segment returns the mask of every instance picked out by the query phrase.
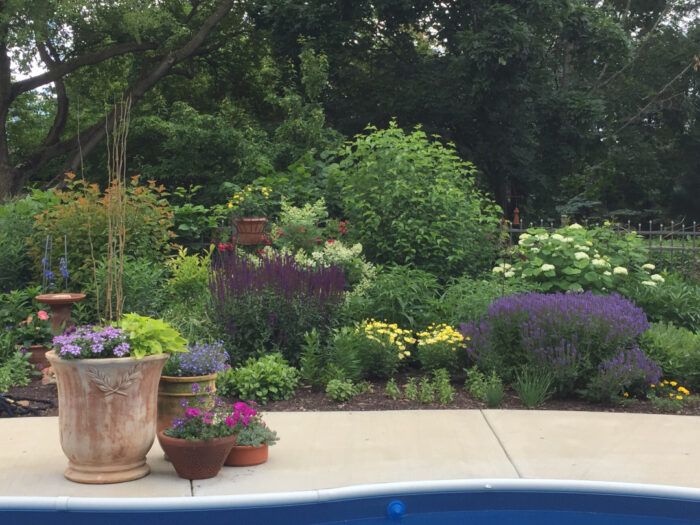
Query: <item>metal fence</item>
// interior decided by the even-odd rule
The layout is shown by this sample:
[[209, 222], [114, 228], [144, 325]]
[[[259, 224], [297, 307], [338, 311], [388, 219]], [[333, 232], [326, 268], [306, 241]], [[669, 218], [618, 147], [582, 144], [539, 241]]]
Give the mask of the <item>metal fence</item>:
[[[651, 253], [652, 258], [673, 265], [677, 264], [690, 265], [696, 270], [700, 264], [700, 227], [696, 221], [690, 223], [670, 221], [669, 223], [654, 223], [650, 221], [646, 223], [634, 223], [629, 221], [610, 225], [610, 228], [622, 235], [633, 232], [643, 237], [645, 246]], [[526, 224], [523, 220], [519, 225], [512, 225], [506, 230], [511, 236], [516, 242], [518, 236], [529, 228], [543, 228], [550, 232], [558, 228], [552, 220], [548, 221], [540, 220], [539, 223], [530, 222]], [[586, 227], [602, 226], [598, 223], [583, 221], [582, 225]]]

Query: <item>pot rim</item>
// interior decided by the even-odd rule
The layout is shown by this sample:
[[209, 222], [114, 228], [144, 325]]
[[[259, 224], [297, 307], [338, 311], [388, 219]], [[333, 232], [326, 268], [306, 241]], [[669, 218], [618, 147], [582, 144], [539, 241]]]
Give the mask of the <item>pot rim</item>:
[[86, 358], [64, 359], [57, 354], [55, 350], [52, 349], [45, 354], [50, 363], [53, 360], [60, 363], [69, 363], [67, 362], [87, 364], [97, 362], [103, 363], [114, 362], [120, 362], [135, 361], [133, 362], [155, 361], [168, 358], [170, 354], [166, 353], [147, 355], [142, 358], [138, 359], [134, 356], [107, 358]]
[[167, 382], [178, 383], [197, 381], [202, 381], [216, 378], [218, 372], [213, 372], [215, 373], [205, 375], [195, 376], [176, 376], [162, 375], [159, 377]]

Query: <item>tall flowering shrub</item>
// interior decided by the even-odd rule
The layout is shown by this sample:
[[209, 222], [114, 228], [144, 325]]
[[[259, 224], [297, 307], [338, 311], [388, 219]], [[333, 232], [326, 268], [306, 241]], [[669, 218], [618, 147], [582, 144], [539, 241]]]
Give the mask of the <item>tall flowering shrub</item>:
[[343, 291], [345, 283], [343, 272], [339, 267], [333, 265], [310, 268], [299, 264], [290, 256], [266, 256], [251, 259], [232, 252], [223, 255], [213, 261], [210, 276], [210, 288], [211, 292], [210, 315], [213, 320], [226, 335], [234, 362], [240, 362], [249, 357], [278, 350], [293, 364], [298, 364], [300, 349], [304, 341], [303, 334], [315, 328], [320, 334], [326, 334], [335, 323], [336, 315], [344, 299]]
[[509, 263], [502, 260], [492, 271], [508, 279], [521, 279], [537, 283], [539, 289], [545, 291], [591, 290], [596, 291], [621, 291], [630, 283], [640, 283], [645, 286], [654, 287], [664, 282], [662, 275], [653, 273], [654, 266], [648, 263], [648, 254], [642, 243], [642, 238], [634, 232], [620, 234], [610, 229], [609, 225], [586, 229], [576, 223], [559, 229], [550, 234], [544, 228], [532, 228], [520, 235], [517, 256]]
[[[528, 364], [550, 372], [560, 393], [573, 394], [589, 386], [599, 374], [610, 376], [610, 381], [620, 381], [616, 386], [620, 390], [642, 374], [648, 380], [657, 379], [658, 368], [641, 353], [628, 354], [635, 348], [638, 338], [649, 326], [646, 315], [621, 295], [614, 294], [609, 296], [595, 295], [590, 292], [545, 294], [532, 292], [500, 298], [491, 304], [486, 315], [476, 322], [461, 325], [460, 332], [468, 340], [466, 350], [470, 359], [486, 369], [493, 368], [504, 378], [511, 380], [519, 369]], [[636, 369], [640, 373], [611, 376], [608, 369], [621, 354], [625, 365]], [[633, 355], [635, 359], [628, 359], [627, 355]]]

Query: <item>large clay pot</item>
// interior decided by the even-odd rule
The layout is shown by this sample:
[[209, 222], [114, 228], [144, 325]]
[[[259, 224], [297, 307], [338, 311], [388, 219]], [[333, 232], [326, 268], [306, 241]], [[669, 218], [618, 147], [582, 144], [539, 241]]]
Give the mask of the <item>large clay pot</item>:
[[81, 301], [87, 296], [81, 293], [52, 293], [39, 295], [34, 298], [39, 302], [48, 305], [51, 311], [50, 317], [52, 324], [52, 332], [57, 335], [65, 329], [71, 328], [74, 324], [71, 315], [71, 308], [72, 304]]
[[64, 476], [70, 480], [82, 483], [101, 484], [129, 481], [143, 477], [151, 471], [145, 459], [155, 439], [157, 415], [157, 389], [161, 371], [169, 354], [147, 356], [139, 360], [132, 358], [76, 359], [61, 359], [53, 350], [45, 354], [57, 376], [59, 411], [59, 426], [61, 446], [69, 461]]
[[157, 435], [161, 446], [173, 465], [178, 475], [186, 479], [206, 479], [214, 477], [218, 474], [237, 438], [236, 434], [229, 436], [208, 440], [190, 440], [175, 438], [165, 435], [164, 431], [160, 431]]
[[235, 221], [237, 232], [237, 244], [242, 245], [257, 245], [263, 243], [263, 236], [266, 218], [236, 218]]
[[[182, 405], [183, 400], [187, 400], [190, 406], [197, 406], [196, 399], [200, 397], [205, 397], [205, 406], [213, 406], [214, 398], [206, 393], [206, 389], [210, 388], [212, 393], [216, 391], [215, 381], [217, 373], [207, 375], [186, 377], [170, 376], [161, 376], [158, 388], [158, 413], [157, 432], [172, 426], [172, 419], [179, 417], [183, 417], [185, 409]], [[194, 384], [198, 385], [200, 393], [194, 393], [192, 389]]]
[[258, 447], [237, 445], [232, 448], [227, 457], [225, 463], [226, 466], [236, 466], [240, 467], [245, 466], [251, 466], [261, 464], [267, 461], [268, 457], [269, 448], [267, 444], [262, 444]]

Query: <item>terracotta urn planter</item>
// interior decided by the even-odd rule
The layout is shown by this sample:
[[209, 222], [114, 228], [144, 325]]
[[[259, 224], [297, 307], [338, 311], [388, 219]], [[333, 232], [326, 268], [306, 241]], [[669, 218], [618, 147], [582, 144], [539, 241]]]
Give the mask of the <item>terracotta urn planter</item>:
[[70, 480], [82, 483], [99, 484], [123, 482], [145, 477], [150, 471], [145, 458], [155, 439], [157, 415], [157, 391], [161, 370], [169, 354], [147, 356], [139, 360], [131, 357], [92, 359], [62, 359], [51, 350], [46, 356], [57, 378], [59, 410], [59, 429], [61, 446], [69, 461], [64, 476]]
[[50, 317], [52, 324], [52, 330], [54, 334], [59, 334], [65, 329], [74, 326], [71, 316], [71, 305], [86, 298], [85, 294], [79, 293], [53, 293], [39, 295], [35, 297], [38, 302], [48, 305], [51, 311]]
[[267, 219], [263, 217], [264, 218], [236, 218], [235, 222], [237, 230], [237, 244], [242, 245], [257, 245], [263, 242], [264, 227]]
[[32, 345], [27, 349], [29, 354], [28, 361], [35, 366], [38, 371], [44, 370], [50, 366], [48, 359], [46, 358], [46, 354], [50, 349], [43, 345]]
[[235, 434], [225, 437], [208, 440], [190, 440], [166, 436], [163, 430], [157, 434], [161, 447], [172, 463], [178, 475], [186, 479], [206, 479], [214, 477], [218, 474], [237, 438]]
[[261, 444], [259, 447], [239, 445], [234, 446], [229, 453], [224, 464], [227, 466], [236, 466], [240, 467], [245, 466], [251, 466], [261, 464], [268, 460], [269, 447], [265, 444]]
[[[157, 432], [164, 430], [172, 426], [172, 419], [179, 417], [183, 417], [185, 408], [182, 405], [183, 400], [187, 400], [190, 406], [194, 406], [193, 401], [205, 393], [207, 388], [210, 388], [212, 393], [216, 391], [215, 381], [217, 373], [207, 375], [183, 377], [175, 376], [161, 376], [158, 387], [158, 411]], [[208, 396], [204, 406], [212, 407], [214, 400], [212, 396]], [[198, 385], [199, 393], [193, 393], [193, 384]]]

